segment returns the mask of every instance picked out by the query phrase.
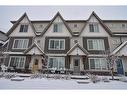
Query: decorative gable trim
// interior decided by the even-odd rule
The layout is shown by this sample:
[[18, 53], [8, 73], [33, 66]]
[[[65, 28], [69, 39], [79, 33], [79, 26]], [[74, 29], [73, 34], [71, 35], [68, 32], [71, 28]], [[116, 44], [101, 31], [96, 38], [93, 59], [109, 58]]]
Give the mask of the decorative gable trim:
[[[88, 23], [88, 22], [93, 15], [99, 22], [108, 34], [111, 36], [113, 35], [111, 31], [103, 22], [96, 14], [94, 11], [92, 13], [86, 22]], [[80, 36], [81, 34], [85, 28], [87, 24], [85, 24], [82, 30], [79, 34]]]
[[71, 30], [63, 18], [59, 12], [53, 17], [53, 18], [44, 30], [41, 34], [41, 36], [43, 36], [52, 24], [53, 22], [56, 18], [57, 17], [59, 16], [68, 30], [73, 37], [73, 34]]
[[32, 48], [36, 47], [40, 50], [42, 54], [45, 54], [41, 48], [34, 42], [29, 48], [24, 51], [24, 54], [28, 53]]
[[77, 47], [83, 51], [85, 55], [88, 55], [90, 53], [86, 52], [88, 51], [83, 48], [77, 43], [67, 52], [67, 56], [68, 55]]
[[8, 36], [9, 36], [20, 23], [26, 16], [28, 20], [30, 25], [31, 25], [31, 26], [33, 30], [35, 35], [36, 35], [36, 31], [33, 25], [29, 19], [26, 13], [24, 13], [13, 25], [10, 30], [5, 34]]
[[127, 41], [124, 42], [114, 50], [111, 54], [111, 55], [115, 55], [117, 53], [124, 47], [127, 45]]

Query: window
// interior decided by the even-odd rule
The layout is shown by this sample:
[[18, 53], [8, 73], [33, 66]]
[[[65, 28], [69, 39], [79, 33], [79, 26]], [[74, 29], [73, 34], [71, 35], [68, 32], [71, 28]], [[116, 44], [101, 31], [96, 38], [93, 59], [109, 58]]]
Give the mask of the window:
[[79, 66], [80, 59], [74, 59], [74, 66]]
[[18, 32], [27, 32], [28, 30], [28, 25], [21, 25], [20, 27], [20, 31]]
[[26, 39], [15, 39], [14, 41], [13, 48], [16, 49], [26, 49], [28, 46], [28, 41], [30, 40]]
[[89, 63], [90, 69], [99, 70], [107, 70], [107, 63], [105, 58], [89, 58]]
[[74, 24], [74, 28], [77, 28], [77, 24]]
[[40, 60], [36, 59], [33, 61], [35, 61], [35, 65], [38, 65], [38, 61]]
[[52, 50], [64, 50], [65, 48], [65, 40], [63, 39], [50, 39], [49, 42], [49, 49]]
[[65, 58], [63, 57], [50, 57], [49, 60], [49, 66], [48, 64], [49, 68], [56, 68], [54, 69], [60, 70], [65, 68]]
[[127, 29], [127, 24], [126, 23], [122, 23], [121, 25], [122, 29]]
[[122, 28], [125, 28], [125, 24], [122, 24]]
[[104, 40], [102, 39], [88, 39], [87, 42], [87, 46], [88, 50], [105, 50]]
[[14, 56], [10, 57], [10, 62], [9, 67], [14, 67], [22, 69], [21, 68], [23, 69], [25, 65], [25, 57], [19, 56]]
[[40, 44], [40, 40], [37, 40], [37, 43]]
[[90, 22], [89, 27], [90, 32], [99, 32], [98, 23], [91, 23]]
[[53, 27], [54, 27], [53, 30], [53, 32], [62, 32], [62, 23], [55, 23]]

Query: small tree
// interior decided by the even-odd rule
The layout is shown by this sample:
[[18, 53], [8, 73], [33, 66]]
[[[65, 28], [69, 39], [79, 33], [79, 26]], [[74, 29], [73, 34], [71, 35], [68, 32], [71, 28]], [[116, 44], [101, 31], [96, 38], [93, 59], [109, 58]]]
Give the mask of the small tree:
[[111, 55], [109, 50], [105, 50], [107, 51], [104, 51], [104, 53], [106, 57], [107, 64], [108, 68], [111, 72], [112, 80], [114, 80], [114, 66], [116, 63], [116, 61], [120, 58], [118, 56], [112, 55]]
[[47, 64], [48, 66], [47, 61], [47, 56], [44, 54], [42, 58], [42, 70], [44, 74], [45, 70], [47, 70], [48, 69]]

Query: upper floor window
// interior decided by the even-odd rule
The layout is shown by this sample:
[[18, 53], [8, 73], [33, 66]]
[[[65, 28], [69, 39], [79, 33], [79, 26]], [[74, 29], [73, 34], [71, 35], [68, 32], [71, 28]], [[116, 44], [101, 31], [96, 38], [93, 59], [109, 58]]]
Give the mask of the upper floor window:
[[40, 40], [37, 40], [37, 43], [40, 44]]
[[77, 28], [77, 24], [74, 24], [74, 28]]
[[53, 32], [62, 32], [62, 23], [54, 23], [53, 30]]
[[126, 23], [122, 23], [124, 24], [121, 24], [122, 29], [127, 29], [127, 24]]
[[25, 24], [20, 26], [20, 31], [18, 32], [27, 32], [28, 30], [28, 25]]
[[50, 39], [49, 42], [49, 49], [52, 50], [64, 50], [65, 48], [65, 40], [63, 39]]
[[98, 23], [90, 23], [89, 26], [89, 31], [92, 32], [99, 32], [99, 30]]
[[15, 39], [14, 41], [13, 48], [16, 49], [25, 49], [29, 46], [28, 45], [29, 40], [27, 39]]
[[87, 42], [87, 46], [88, 50], [105, 50], [104, 40], [102, 39], [88, 39]]
[[107, 70], [107, 63], [105, 58], [89, 58], [89, 67], [90, 69], [99, 70]]

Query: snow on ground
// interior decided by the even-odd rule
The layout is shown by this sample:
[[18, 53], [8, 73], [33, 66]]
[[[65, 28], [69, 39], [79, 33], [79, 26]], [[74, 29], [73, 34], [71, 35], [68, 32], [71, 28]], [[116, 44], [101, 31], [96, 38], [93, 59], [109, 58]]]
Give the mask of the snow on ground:
[[[56, 88], [56, 90], [60, 89], [67, 90], [75, 89], [79, 90], [92, 89], [110, 89], [108, 90], [113, 89], [127, 89], [127, 83], [125, 82], [117, 81], [113, 81], [109, 80], [111, 81], [107, 83], [108, 82], [104, 82], [100, 81], [102, 82], [93, 83], [91, 82], [87, 84], [79, 84], [76, 82], [80, 80], [78, 79], [79, 80], [75, 79], [68, 80], [60, 79], [49, 79], [45, 78], [39, 79], [40, 78], [36, 79], [33, 79], [27, 78], [26, 77], [24, 81], [11, 81], [11, 79], [7, 79], [1, 78], [0, 81], [0, 89], [43, 89], [41, 90], [45, 89], [49, 90], [51, 89], [55, 90]], [[79, 77], [81, 77], [80, 75]]]

